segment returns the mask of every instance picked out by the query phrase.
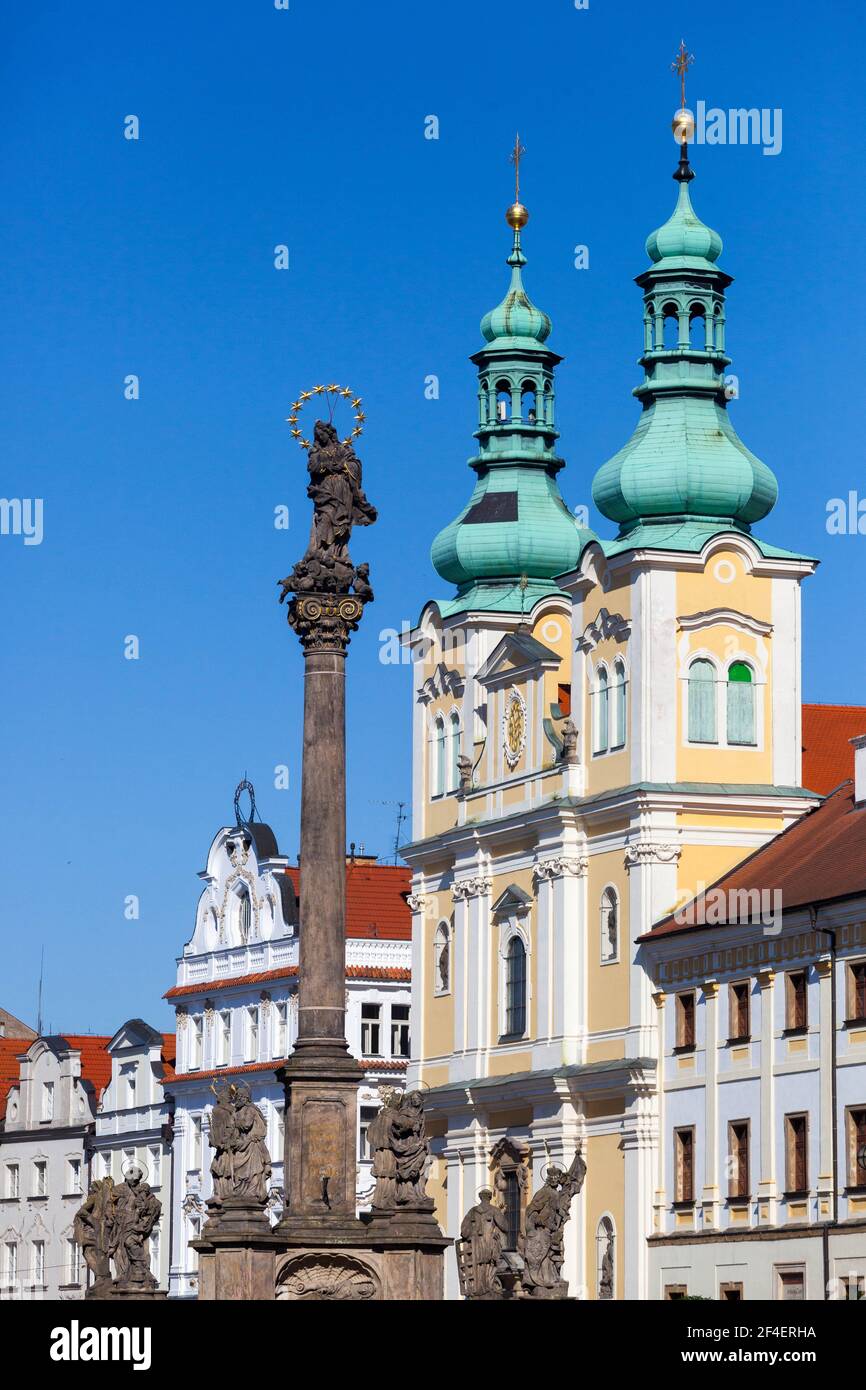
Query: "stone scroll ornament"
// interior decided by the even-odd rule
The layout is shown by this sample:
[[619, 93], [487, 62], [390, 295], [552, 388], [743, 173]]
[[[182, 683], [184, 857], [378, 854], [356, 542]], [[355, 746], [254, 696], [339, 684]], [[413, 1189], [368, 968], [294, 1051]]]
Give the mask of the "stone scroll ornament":
[[573, 1197], [581, 1191], [586, 1176], [586, 1164], [579, 1149], [568, 1170], [552, 1165], [548, 1169], [544, 1184], [526, 1207], [524, 1234], [521, 1253], [524, 1263], [521, 1279], [524, 1296], [546, 1299], [560, 1299], [568, 1297], [568, 1284], [562, 1278], [564, 1228], [570, 1217], [570, 1208]]
[[[377, 520], [377, 511], [367, 499], [362, 488], [362, 464], [355, 453], [352, 441], [361, 433], [364, 416], [360, 397], [354, 396], [350, 388], [332, 384], [301, 393], [288, 418], [293, 435], [308, 453], [308, 497], [312, 500], [314, 509], [308, 549], [281, 584], [280, 603], [291, 593], [295, 596], [289, 603], [288, 620], [306, 646], [319, 647], [348, 642], [348, 634], [356, 628], [365, 604], [373, 600], [368, 564], [353, 565], [347, 546], [354, 526], [369, 526]], [[351, 400], [356, 426], [342, 439], [332, 419], [315, 421], [312, 440], [304, 438], [297, 422], [305, 402], [315, 396], [327, 400], [331, 416], [339, 400]]]
[[211, 1113], [210, 1143], [215, 1152], [211, 1165], [214, 1198], [221, 1204], [225, 1199], [245, 1199], [252, 1203], [264, 1205], [268, 1197], [268, 1180], [271, 1174], [271, 1159], [265, 1142], [266, 1122], [259, 1108], [252, 1102], [249, 1087], [244, 1083], [229, 1083], [216, 1090], [216, 1102]]
[[[158, 1283], [150, 1272], [149, 1238], [160, 1217], [161, 1204], [138, 1168], [130, 1168], [122, 1184], [115, 1184], [110, 1177], [92, 1182], [87, 1198], [74, 1217], [74, 1237], [82, 1249], [85, 1262], [93, 1277], [93, 1292], [103, 1290], [109, 1285], [120, 1290], [155, 1289]], [[115, 1274], [112, 1280], [111, 1269], [113, 1262]]]

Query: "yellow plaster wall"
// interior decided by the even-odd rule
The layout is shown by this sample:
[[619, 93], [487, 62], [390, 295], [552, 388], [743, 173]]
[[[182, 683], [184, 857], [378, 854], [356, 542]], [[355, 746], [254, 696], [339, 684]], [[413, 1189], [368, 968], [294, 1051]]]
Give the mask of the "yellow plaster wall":
[[617, 1134], [591, 1135], [587, 1138], [585, 1154], [587, 1171], [584, 1189], [584, 1198], [586, 1214], [586, 1264], [589, 1299], [596, 1299], [597, 1293], [598, 1248], [596, 1240], [600, 1219], [606, 1214], [612, 1215], [615, 1226], [615, 1298], [622, 1299], [624, 1291], [624, 1276], [623, 1265], [628, 1247], [624, 1217], [624, 1191], [625, 1165]]
[[[588, 1025], [590, 1033], [628, 1026], [628, 925], [629, 917], [628, 876], [624, 866], [622, 849], [589, 856], [587, 876], [587, 961]], [[617, 891], [619, 911], [620, 961], [607, 964], [601, 964], [601, 894], [609, 884]], [[622, 1055], [621, 1051], [610, 1055]]]
[[[528, 1040], [535, 1039], [537, 1027], [537, 989], [536, 904], [532, 868], [508, 872], [497, 872], [494, 865], [490, 903], [494, 904], [510, 885], [515, 884], [533, 900], [533, 904], [523, 921], [523, 925], [529, 937], [530, 943], [528, 970], [529, 991]], [[490, 1039], [493, 1044], [499, 1039], [499, 992], [500, 988], [499, 949], [499, 928], [496, 922], [491, 922], [489, 967], [490, 973]], [[505, 1072], [518, 1069], [510, 1064], [504, 1068]]]
[[[434, 937], [440, 921], [452, 922], [452, 906], [449, 893], [431, 894], [432, 900], [422, 924], [423, 939], [425, 994], [423, 1016], [422, 1057], [437, 1057], [450, 1055], [454, 1049], [454, 981], [457, 964], [454, 956], [452, 923], [451, 992], [444, 995], [435, 995], [434, 952]], [[440, 1083], [431, 1081], [431, 1085]], [[425, 1079], [429, 1079], [425, 1071]]]

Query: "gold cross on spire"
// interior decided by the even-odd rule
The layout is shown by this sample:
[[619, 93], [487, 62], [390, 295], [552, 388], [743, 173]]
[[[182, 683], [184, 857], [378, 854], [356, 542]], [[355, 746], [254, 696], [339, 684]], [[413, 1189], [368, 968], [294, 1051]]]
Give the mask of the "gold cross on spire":
[[514, 148], [508, 159], [515, 165], [515, 203], [520, 203], [519, 171], [521, 157], [526, 154], [526, 149], [520, 142], [519, 134], [516, 134]]
[[687, 51], [684, 40], [682, 40], [670, 68], [680, 77], [681, 87], [681, 108], [685, 108], [685, 79], [686, 73], [695, 60], [694, 55]]

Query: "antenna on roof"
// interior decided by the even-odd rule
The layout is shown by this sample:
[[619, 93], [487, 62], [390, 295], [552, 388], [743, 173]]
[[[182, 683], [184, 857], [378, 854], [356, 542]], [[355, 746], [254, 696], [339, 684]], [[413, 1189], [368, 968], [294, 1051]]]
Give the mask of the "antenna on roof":
[[[407, 803], [404, 801], [386, 800], [376, 799], [372, 804], [388, 805], [397, 806], [397, 820], [394, 844], [394, 851], [393, 864], [397, 865], [399, 854], [402, 824], [408, 818], [405, 809]], [[363, 852], [363, 845], [360, 850]]]
[[44, 942], [41, 951], [40, 973], [38, 991], [37, 1016], [37, 1033], [39, 1037], [43, 1037], [43, 1021], [42, 1017], [43, 995], [44, 957]]

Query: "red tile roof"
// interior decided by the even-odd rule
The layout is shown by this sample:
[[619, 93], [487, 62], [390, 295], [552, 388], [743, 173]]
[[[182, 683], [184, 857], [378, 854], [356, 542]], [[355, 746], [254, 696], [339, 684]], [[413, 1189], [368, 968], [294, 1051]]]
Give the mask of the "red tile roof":
[[33, 1039], [1, 1037], [0, 1042], [0, 1120], [5, 1116], [7, 1096], [10, 1089], [17, 1084], [19, 1077], [19, 1065], [16, 1057], [27, 1051]]
[[802, 733], [803, 755], [802, 785], [825, 796], [854, 775], [854, 752], [848, 740], [866, 732], [866, 707], [839, 705], [803, 704], [802, 709]]
[[[346, 866], [346, 933], [348, 938], [370, 938], [411, 940], [411, 913], [405, 898], [411, 888], [411, 872], [407, 867], [348, 862]], [[300, 874], [298, 866], [289, 866], [286, 871], [292, 881], [296, 895], [300, 896]]]
[[176, 1035], [172, 1033], [167, 1033], [163, 1035], [163, 1045], [161, 1051], [161, 1058], [163, 1065], [163, 1081], [170, 1081], [175, 1077], [176, 1049]]
[[[711, 893], [712, 917], [716, 917], [715, 904], [720, 907], [715, 925], [726, 925], [729, 891], [780, 891], [781, 911], [866, 894], [866, 806], [855, 807], [852, 782], [846, 782], [832, 795], [721, 878], [695, 899], [695, 923], [676, 921], [672, 913], [638, 940], [649, 941], [680, 933], [711, 929], [700, 921], [706, 914], [706, 899]], [[685, 916], [681, 908], [676, 915]]]
[[111, 1056], [106, 1050], [112, 1036], [80, 1035], [61, 1034], [60, 1038], [70, 1047], [80, 1051], [81, 1078], [93, 1084], [97, 1101], [111, 1077]]
[[[268, 971], [255, 972], [240, 976], [226, 977], [198, 983], [172, 987], [162, 996], [167, 999], [199, 994], [210, 996], [222, 989], [266, 983], [298, 977], [298, 966], [293, 965]], [[384, 967], [349, 965], [346, 971], [346, 978], [379, 981], [411, 981], [411, 970], [404, 967]]]
[[[270, 1061], [243, 1064], [238, 1066], [226, 1066], [211, 1070], [200, 1070], [176, 1074], [174, 1079], [181, 1082], [237, 1075], [255, 1072], [269, 1071], [273, 1073], [284, 1064], [286, 1059], [277, 1058]], [[359, 1058], [360, 1065], [370, 1072], [375, 1073], [386, 1071], [405, 1071], [409, 1063], [402, 1059], [371, 1059]]]

